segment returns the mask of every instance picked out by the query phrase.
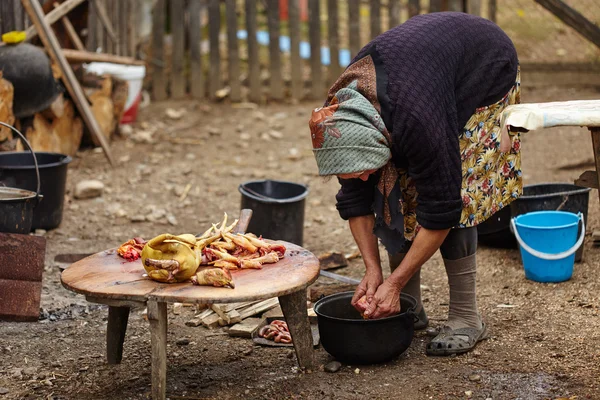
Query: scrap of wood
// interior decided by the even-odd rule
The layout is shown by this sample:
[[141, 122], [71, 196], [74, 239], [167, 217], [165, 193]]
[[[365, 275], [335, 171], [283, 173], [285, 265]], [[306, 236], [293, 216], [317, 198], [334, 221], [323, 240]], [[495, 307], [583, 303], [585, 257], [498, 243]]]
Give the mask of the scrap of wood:
[[279, 303], [278, 298], [272, 298], [260, 302], [256, 304], [249, 307], [243, 309], [239, 311], [241, 319], [243, 320], [249, 317], [266, 311], [277, 306]]
[[321, 270], [327, 270], [345, 267], [348, 265], [348, 261], [344, 255], [338, 252], [330, 252], [322, 254], [318, 257], [319, 260]]
[[28, 14], [53, 62], [57, 64], [61, 71], [63, 82], [81, 115], [92, 136], [92, 140], [97, 144], [100, 144], [112, 167], [115, 163], [111, 155], [109, 146], [99, 127], [97, 122], [94, 117], [82, 89], [79, 84], [58, 43], [57, 38], [45, 19], [40, 5], [37, 1], [27, 0], [21, 0], [24, 7]]
[[204, 327], [210, 329], [216, 328], [219, 324], [219, 319], [221, 319], [219, 315], [215, 313], [201, 319], [202, 322], [201, 322]]
[[[79, 50], [85, 50], [85, 47], [82, 42], [69, 19], [65, 16], [61, 17], [61, 22], [67, 33], [72, 44]], [[55, 1], [53, 5], [55, 9], [61, 6]]]
[[46, 110], [42, 111], [43, 116], [49, 119], [56, 119], [60, 118], [64, 115], [65, 109], [65, 101], [63, 93], [60, 93], [56, 98]]
[[100, 62], [104, 62], [125, 65], [130, 65], [145, 66], [145, 62], [131, 57], [121, 56], [102, 53], [97, 53], [86, 51], [71, 49], [62, 49], [62, 53], [67, 60], [71, 63], [81, 63]]
[[575, 185], [583, 187], [598, 189], [599, 188], [598, 179], [598, 175], [596, 171], [586, 171], [581, 174], [579, 178], [574, 181]]
[[118, 43], [118, 38], [113, 27], [106, 10], [102, 4], [95, 0], [91, 0], [91, 3], [95, 9], [100, 20], [105, 29], [113, 43]]
[[257, 328], [263, 324], [264, 318], [247, 318], [241, 322], [234, 325], [227, 331], [230, 336], [236, 337], [251, 338], [253, 333]]
[[[46, 15], [44, 15], [42, 10], [40, 6], [40, 12], [45, 21], [45, 23], [49, 26], [59, 20], [67, 14], [73, 9], [86, 0], [67, 0]], [[39, 31], [34, 23], [26, 31], [26, 40], [30, 40], [35, 37], [39, 35]], [[29, 10], [27, 10], [27, 6], [23, 3], [24, 7], [29, 15]], [[29, 17], [33, 23], [33, 19], [30, 14]]]
[[572, 28], [591, 42], [600, 48], [600, 28], [577, 11], [561, 0], [536, 0], [534, 1], [548, 10], [564, 23]]
[[212, 309], [208, 308], [203, 311], [195, 316], [194, 318], [190, 320], [185, 323], [186, 326], [195, 327], [202, 325], [202, 320], [212, 314], [214, 314], [214, 312]]
[[273, 308], [262, 314], [263, 319], [264, 318], [273, 318], [280, 319], [284, 317], [283, 312], [280, 306], [278, 306]]

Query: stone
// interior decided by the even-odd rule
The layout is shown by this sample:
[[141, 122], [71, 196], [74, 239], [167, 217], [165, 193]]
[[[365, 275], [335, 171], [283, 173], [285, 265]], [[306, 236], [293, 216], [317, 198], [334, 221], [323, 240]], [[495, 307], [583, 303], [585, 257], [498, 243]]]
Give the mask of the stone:
[[358, 368], [357, 367], [354, 371], [355, 374], [360, 374], [360, 369]]
[[88, 371], [89, 367], [87, 366], [81, 368], [80, 367], [79, 372], [84, 372]]
[[80, 199], [86, 199], [95, 198], [101, 196], [104, 190], [104, 185], [101, 181], [95, 180], [83, 180], [76, 185], [74, 194], [75, 198]]
[[221, 130], [219, 128], [215, 127], [208, 127], [208, 131], [209, 135], [213, 136], [217, 136], [221, 135]]
[[44, 236], [46, 235], [47, 231], [43, 229], [35, 229], [34, 235], [35, 234], [37, 236]]
[[465, 392], [465, 396], [469, 398], [473, 396], [473, 392], [469, 390], [470, 391], [465, 391], [464, 394]]
[[4, 395], [9, 393], [9, 390], [7, 388], [1, 387], [0, 388], [0, 395]]
[[324, 370], [327, 372], [332, 373], [338, 372], [341, 368], [341, 363], [337, 361], [330, 361], [324, 366]]
[[22, 370], [23, 374], [27, 376], [32, 376], [37, 374], [37, 368], [35, 367], [29, 367]]
[[146, 216], [144, 215], [135, 215], [130, 218], [130, 220], [131, 222], [136, 223], [141, 222], [145, 222], [146, 220]]
[[133, 133], [133, 129], [131, 125], [125, 124], [119, 126], [119, 131], [121, 135], [125, 136], [129, 136]]
[[13, 378], [19, 380], [23, 378], [22, 369], [20, 368], [14, 368], [10, 373], [11, 378]]
[[302, 157], [299, 150], [297, 148], [293, 147], [294, 148], [290, 148], [288, 152], [288, 159], [293, 160], [298, 160]]
[[176, 345], [182, 346], [189, 345], [190, 341], [189, 339], [185, 338], [181, 338], [176, 341]]
[[178, 222], [175, 216], [171, 214], [168, 214], [166, 218], [168, 223], [173, 226], [177, 226], [178, 224]]
[[51, 367], [57, 368], [61, 368], [62, 366], [62, 365], [59, 361], [55, 361], [51, 363]]
[[251, 135], [248, 133], [241, 133], [240, 135], [240, 139], [246, 141], [250, 140], [251, 139]]
[[171, 108], [167, 108], [165, 111], [165, 115], [170, 119], [175, 120], [181, 119], [185, 113], [185, 109], [181, 109], [177, 110]]
[[482, 378], [481, 377], [479, 374], [473, 374], [469, 376], [468, 379], [473, 382], [480, 382]]
[[275, 139], [281, 139], [284, 137], [283, 133], [278, 130], [270, 130], [269, 133], [270, 136]]

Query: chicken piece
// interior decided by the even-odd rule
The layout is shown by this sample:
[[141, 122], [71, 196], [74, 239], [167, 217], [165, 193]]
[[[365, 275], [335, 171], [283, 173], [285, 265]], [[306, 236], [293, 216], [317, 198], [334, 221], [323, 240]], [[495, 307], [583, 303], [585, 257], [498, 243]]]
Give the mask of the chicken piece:
[[262, 264], [258, 261], [257, 260], [259, 259], [242, 259], [240, 265], [241, 269], [262, 269]]
[[219, 287], [223, 287], [236, 288], [231, 274], [228, 270], [226, 270], [219, 268], [200, 268], [196, 273], [191, 279], [192, 283], [195, 285], [199, 285]]
[[242, 269], [261, 269], [263, 264], [275, 263], [279, 261], [279, 258], [276, 252], [272, 252], [258, 258], [248, 259], [242, 259], [240, 265]]
[[253, 244], [245, 237], [242, 235], [226, 233], [223, 236], [226, 238], [231, 240], [238, 246], [249, 253], [254, 253], [257, 251], [257, 247]]
[[258, 248], [261, 255], [267, 254], [273, 251], [277, 252], [279, 258], [283, 258], [285, 254], [286, 249], [284, 245], [280, 244], [272, 244], [268, 243], [261, 238], [257, 238], [254, 234], [247, 234], [243, 235], [240, 235], [247, 239], [250, 243]]
[[362, 296], [357, 302], [355, 306], [355, 307], [359, 312], [364, 319], [368, 319], [368, 317], [365, 317], [364, 313], [367, 309], [369, 305], [367, 301], [367, 300], [366, 296]]
[[226, 252], [217, 250], [212, 248], [205, 248], [204, 253], [208, 258], [211, 261], [223, 260], [226, 261], [233, 263], [237, 265], [241, 263], [240, 262], [238, 258]]
[[237, 270], [238, 268], [238, 266], [236, 264], [229, 261], [222, 260], [218, 260], [214, 262], [213, 266], [221, 268], [228, 270]]
[[138, 259], [141, 255], [141, 253], [146, 242], [145, 240], [139, 237], [136, 237], [122, 244], [117, 250], [118, 255], [130, 262]]

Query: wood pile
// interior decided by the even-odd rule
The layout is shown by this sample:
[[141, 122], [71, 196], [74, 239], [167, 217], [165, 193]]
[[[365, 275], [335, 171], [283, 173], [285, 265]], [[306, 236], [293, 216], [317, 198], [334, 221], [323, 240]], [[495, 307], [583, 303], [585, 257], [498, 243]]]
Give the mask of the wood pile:
[[[0, 121], [4, 122], [10, 125], [14, 124], [15, 120], [13, 112], [13, 107], [14, 89], [12, 84], [7, 80], [2, 78], [2, 73], [0, 70]], [[0, 151], [6, 151], [11, 150], [12, 138], [12, 132], [9, 128], [1, 126], [0, 129]]]
[[192, 319], [186, 322], [186, 325], [194, 327], [201, 325], [209, 329], [226, 326], [231, 326], [239, 323], [256, 315], [262, 314], [279, 306], [278, 298], [272, 298], [260, 301], [253, 301], [236, 303], [218, 304], [207, 305], [207, 308], [200, 312]]

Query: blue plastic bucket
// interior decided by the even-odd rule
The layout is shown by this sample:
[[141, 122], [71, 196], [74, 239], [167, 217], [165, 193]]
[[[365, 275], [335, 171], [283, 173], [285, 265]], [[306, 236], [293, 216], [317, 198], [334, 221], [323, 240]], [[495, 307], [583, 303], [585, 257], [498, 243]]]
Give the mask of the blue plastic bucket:
[[[526, 278], [538, 282], [562, 282], [570, 279], [573, 272], [575, 253], [583, 242], [585, 234], [585, 225], [582, 212], [577, 214], [561, 211], [541, 211], [524, 214], [511, 219], [511, 227], [519, 245]], [[582, 224], [581, 235], [577, 238], [578, 230], [580, 222]]]

